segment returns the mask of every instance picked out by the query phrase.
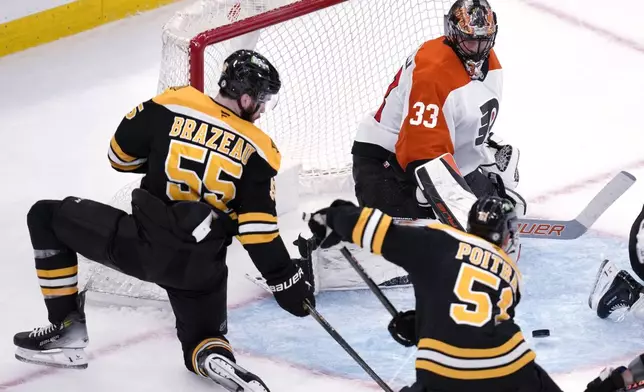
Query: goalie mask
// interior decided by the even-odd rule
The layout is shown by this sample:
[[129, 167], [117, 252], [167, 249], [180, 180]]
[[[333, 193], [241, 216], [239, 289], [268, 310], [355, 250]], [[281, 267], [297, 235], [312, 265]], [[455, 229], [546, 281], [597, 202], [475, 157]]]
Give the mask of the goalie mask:
[[[258, 112], [264, 103], [266, 111], [272, 109], [277, 103], [277, 95], [281, 87], [281, 83], [278, 71], [267, 59], [258, 53], [251, 50], [239, 50], [232, 53], [224, 62], [222, 73], [219, 80], [220, 93], [229, 98], [236, 99], [242, 113], [241, 117], [250, 122], [254, 114]], [[250, 110], [243, 108], [241, 101], [242, 94], [248, 94], [255, 102]]]
[[484, 196], [476, 201], [473, 205], [468, 216], [467, 231], [472, 234], [480, 237], [496, 245], [502, 249], [517, 262], [520, 247], [518, 239], [518, 219], [513, 205], [510, 200], [501, 198], [496, 196]]
[[482, 67], [494, 45], [498, 28], [496, 15], [492, 10], [487, 0], [456, 0], [445, 17], [444, 25], [447, 41], [464, 64], [471, 78], [476, 79], [482, 78]]

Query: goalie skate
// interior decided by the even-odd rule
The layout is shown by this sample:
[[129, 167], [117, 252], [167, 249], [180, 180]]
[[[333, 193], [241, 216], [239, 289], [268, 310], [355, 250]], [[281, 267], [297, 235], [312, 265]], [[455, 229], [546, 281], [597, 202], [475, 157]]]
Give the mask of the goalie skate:
[[210, 354], [204, 362], [203, 367], [211, 379], [229, 391], [236, 392], [271, 392], [259, 377], [249, 372], [228, 358], [218, 354]]
[[598, 316], [603, 319], [612, 315], [618, 321], [622, 321], [630, 311], [632, 306], [636, 307], [637, 312], [641, 312], [641, 302], [643, 287], [626, 270], [618, 270], [614, 264], [608, 261], [604, 261], [601, 266], [595, 284], [589, 300], [592, 309], [595, 310]]

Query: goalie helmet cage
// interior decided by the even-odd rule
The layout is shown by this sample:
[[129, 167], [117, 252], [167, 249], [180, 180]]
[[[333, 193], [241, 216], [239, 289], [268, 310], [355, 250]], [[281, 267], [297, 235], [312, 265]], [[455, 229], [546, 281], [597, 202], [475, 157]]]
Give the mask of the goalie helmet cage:
[[[158, 93], [169, 87], [191, 85], [211, 96], [216, 96], [223, 60], [237, 49], [253, 49], [268, 58], [279, 71], [282, 84], [277, 107], [255, 123], [271, 136], [282, 154], [283, 166], [300, 165], [300, 193], [316, 193], [352, 189], [350, 152], [358, 123], [366, 116], [372, 115], [381, 103], [388, 86], [407, 56], [425, 41], [443, 35], [443, 19], [453, 0], [200, 0], [177, 12], [164, 26], [162, 34], [163, 47]], [[130, 297], [154, 299], [165, 299], [165, 293], [154, 285], [143, 283], [92, 263], [86, 278], [91, 278], [91, 290]], [[111, 204], [129, 211], [130, 192], [137, 183], [131, 183], [114, 197]]]

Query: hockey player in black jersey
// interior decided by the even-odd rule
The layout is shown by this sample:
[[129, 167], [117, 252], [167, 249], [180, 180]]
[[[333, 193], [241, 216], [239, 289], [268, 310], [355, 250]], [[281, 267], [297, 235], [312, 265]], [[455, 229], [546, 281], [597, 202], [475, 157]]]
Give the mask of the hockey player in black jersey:
[[525, 341], [520, 328], [514, 321], [515, 308], [520, 299], [521, 275], [515, 263], [507, 254], [517, 245], [517, 220], [513, 205], [509, 200], [493, 196], [484, 196], [472, 206], [468, 219], [467, 233], [439, 223], [432, 223], [425, 227], [394, 224], [391, 217], [376, 209], [357, 207], [346, 201], [336, 201], [329, 207], [314, 213], [309, 221], [309, 226], [322, 247], [329, 247], [342, 240], [352, 242], [404, 268], [409, 274], [416, 296], [415, 312], [405, 312], [405, 320], [393, 320], [391, 332], [419, 347], [416, 362], [416, 384], [403, 390], [409, 392], [437, 391], [526, 392], [557, 392], [561, 391], [544, 370], [535, 363], [535, 354]]
[[261, 54], [241, 49], [227, 58], [219, 81], [220, 93], [212, 98], [191, 87], [171, 89], [139, 105], [125, 116], [111, 140], [108, 155], [112, 167], [118, 171], [144, 173], [140, 188], [132, 193], [132, 214], [91, 200], [69, 197], [62, 200], [41, 200], [34, 204], [27, 217], [38, 276], [51, 325], [15, 335], [16, 357], [24, 361], [64, 367], [87, 367], [87, 358], [83, 350], [88, 342], [82, 295], [77, 292], [77, 253], [137, 278], [158, 284], [166, 290], [176, 319], [177, 334], [182, 346], [185, 366], [200, 376], [209, 377], [231, 391], [269, 391], [261, 379], [236, 364], [231, 346], [225, 336], [227, 332], [226, 294], [227, 290], [226, 250], [234, 235], [241, 242], [270, 287], [275, 287], [274, 296], [280, 306], [295, 316], [307, 316], [303, 301], [316, 302], [301, 270], [291, 259], [278, 231], [275, 202], [274, 178], [279, 169], [281, 156], [272, 139], [253, 124], [280, 89], [281, 84], [277, 70]]

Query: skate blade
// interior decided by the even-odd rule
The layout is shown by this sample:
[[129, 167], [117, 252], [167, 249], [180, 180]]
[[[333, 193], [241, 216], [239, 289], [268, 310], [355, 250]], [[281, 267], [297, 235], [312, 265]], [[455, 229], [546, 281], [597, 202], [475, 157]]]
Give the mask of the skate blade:
[[[223, 366], [211, 358], [207, 359], [208, 364], [206, 367], [206, 371], [211, 379], [228, 390], [234, 392], [264, 392], [268, 391], [260, 386], [250, 385], [238, 376], [232, 368], [232, 372], [228, 367]], [[236, 364], [230, 363], [229, 365], [234, 368]]]
[[37, 351], [20, 348], [18, 348], [15, 354], [15, 358], [21, 362], [59, 368], [74, 369], [86, 369], [88, 366], [88, 359], [83, 349], [58, 349], [43, 351]]

